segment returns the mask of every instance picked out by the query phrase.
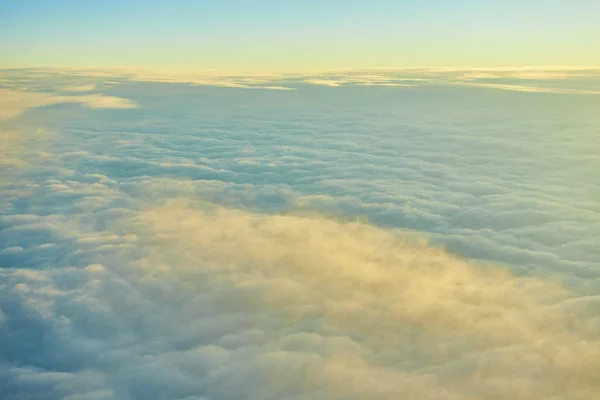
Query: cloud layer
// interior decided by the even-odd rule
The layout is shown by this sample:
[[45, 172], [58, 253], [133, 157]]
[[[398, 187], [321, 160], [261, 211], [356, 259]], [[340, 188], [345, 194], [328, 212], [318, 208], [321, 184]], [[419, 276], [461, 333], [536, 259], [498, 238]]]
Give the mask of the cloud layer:
[[[124, 76], [12, 70], [3, 88], [17, 93], [0, 126], [8, 140], [2, 141], [0, 195], [0, 342], [8, 344], [0, 350], [0, 398], [15, 399], [453, 399], [597, 399], [600, 393], [597, 377], [600, 364], [599, 182], [597, 97], [545, 91], [532, 92], [422, 83], [437, 79], [422, 71], [382, 78], [386, 71], [361, 71], [338, 76], [268, 78], [248, 85], [294, 87], [295, 92], [151, 81]], [[540, 71], [515, 79], [515, 71], [471, 71], [473, 82], [493, 78], [492, 84], [532, 86]], [[591, 77], [571, 70], [569, 78], [543, 76], [543, 84], [576, 90]], [[339, 85], [307, 84], [306, 79], [336, 80]], [[90, 94], [65, 95], [81, 86]]]
[[[0, 75], [11, 76], [16, 75], [21, 79], [24, 75], [33, 80], [59, 76], [68, 81], [57, 89], [68, 92], [86, 92], [94, 89], [98, 81], [107, 80], [143, 82], [182, 83], [195, 85], [250, 89], [295, 90], [301, 89], [305, 85], [312, 85], [332, 87], [349, 86], [379, 86], [401, 88], [419, 87], [423, 88], [451, 86], [458, 86], [483, 89], [495, 89], [512, 91], [580, 95], [600, 95], [600, 67], [533, 68], [459, 69], [430, 68], [414, 69], [395, 69], [337, 70], [311, 73], [281, 74], [274, 73], [252, 74], [226, 74], [210, 70], [178, 69], [173, 68], [153, 69], [134, 68], [76, 69], [50, 69], [0, 70]], [[76, 80], [82, 78], [89, 80], [84, 85]], [[76, 81], [69, 81], [70, 77]]]
[[[5, 336], [11, 350], [4, 355], [11, 364], [18, 360], [26, 366], [8, 365], [1, 377], [6, 396], [90, 398], [305, 398], [421, 398], [440, 399], [504, 398], [527, 399], [534, 397], [592, 399], [600, 393], [596, 376], [600, 355], [598, 296], [584, 297], [549, 279], [518, 277], [496, 266], [470, 263], [450, 255], [415, 236], [384, 230], [359, 222], [342, 222], [317, 216], [261, 215], [214, 205], [177, 201], [139, 211], [103, 232], [93, 233], [60, 225], [68, 223], [52, 217], [13, 219], [12, 233], [51, 228], [64, 239], [55, 246], [73, 249], [67, 260], [80, 260], [81, 267], [55, 265], [48, 269], [4, 269], [2, 275], [3, 332], [20, 332], [17, 336]], [[3, 253], [31, 259], [43, 252], [56, 252], [44, 245], [6, 248]], [[103, 264], [88, 264], [90, 259]]]
[[73, 103], [80, 104], [86, 107], [91, 108], [124, 109], [136, 107], [135, 103], [128, 99], [111, 96], [104, 96], [100, 94], [95, 94], [79, 96], [61, 96], [50, 93], [12, 90], [0, 90], [0, 120], [7, 120], [18, 116], [31, 108], [63, 103]]

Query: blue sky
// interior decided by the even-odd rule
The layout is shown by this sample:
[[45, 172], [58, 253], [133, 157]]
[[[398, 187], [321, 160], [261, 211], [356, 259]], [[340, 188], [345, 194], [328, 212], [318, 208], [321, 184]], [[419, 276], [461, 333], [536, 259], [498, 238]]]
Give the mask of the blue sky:
[[239, 71], [319, 70], [331, 68], [402, 67], [466, 67], [600, 65], [600, 55], [594, 50], [600, 31], [597, 21], [600, 16], [600, 3], [592, 0], [558, 1], [527, 0], [523, 1], [404, 1], [400, 0], [350, 1], [339, 0], [291, 2], [269, 1], [125, 1], [4, 1], [0, 6], [0, 66], [159, 66], [190, 67]]

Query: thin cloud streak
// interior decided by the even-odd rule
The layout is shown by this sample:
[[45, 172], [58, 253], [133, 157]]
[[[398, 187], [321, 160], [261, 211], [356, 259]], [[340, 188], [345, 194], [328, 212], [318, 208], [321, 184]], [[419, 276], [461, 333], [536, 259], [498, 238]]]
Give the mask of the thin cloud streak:
[[17, 117], [32, 108], [64, 103], [73, 103], [82, 105], [89, 108], [100, 109], [126, 109], [135, 108], [138, 106], [132, 100], [111, 96], [107, 96], [100, 94], [73, 96], [63, 96], [50, 93], [0, 89], [0, 121], [5, 121]]

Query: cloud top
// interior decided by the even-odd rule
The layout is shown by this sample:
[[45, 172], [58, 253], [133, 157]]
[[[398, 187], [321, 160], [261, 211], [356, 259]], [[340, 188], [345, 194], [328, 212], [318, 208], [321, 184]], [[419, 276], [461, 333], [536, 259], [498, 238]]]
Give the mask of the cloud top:
[[[529, 68], [419, 68], [406, 69], [388, 68], [335, 70], [310, 73], [289, 73], [237, 74], [208, 70], [167, 68], [150, 69], [146, 68], [98, 68], [26, 69], [28, 74], [39, 77], [60, 75], [100, 80], [113, 78], [118, 80], [142, 82], [183, 83], [195, 85], [250, 89], [285, 90], [298, 90], [298, 84], [334, 87], [347, 86], [380, 86], [402, 88], [441, 86], [504, 90], [520, 92], [532, 92], [553, 94], [588, 95], [600, 95], [600, 67], [563, 68], [531, 67]], [[60, 87], [63, 91], [82, 92], [94, 90], [95, 85], [74, 83]]]
[[107, 96], [100, 94], [68, 96], [64, 96], [43, 92], [33, 92], [29, 91], [0, 89], [0, 121], [15, 118], [31, 108], [63, 103], [73, 103], [80, 104], [86, 107], [91, 108], [126, 109], [136, 107], [136, 103], [128, 99], [111, 96]]
[[[0, 85], [11, 98], [0, 126], [0, 190], [0, 396], [12, 399], [418, 399], [444, 400], [511, 399], [596, 400], [599, 396], [600, 325], [597, 178], [599, 154], [594, 96], [571, 96], [565, 90], [595, 90], [592, 71], [567, 71], [568, 79], [535, 70], [517, 78], [514, 71], [378, 71], [336, 71], [315, 75], [205, 77], [217, 85], [141, 80], [131, 74], [92, 76], [90, 72], [11, 71]], [[87, 108], [144, 106], [131, 113], [36, 107], [73, 101]], [[64, 88], [98, 82], [93, 91], [67, 94]], [[548, 87], [564, 92], [525, 94], [523, 90]], [[337, 83], [336, 87], [306, 82], [312, 78]], [[295, 88], [294, 93], [246, 88]]]
[[[466, 399], [494, 395], [525, 399], [536, 393], [558, 398], [570, 395], [586, 397], [600, 392], [592, 373], [600, 366], [600, 336], [591, 323], [595, 301], [580, 299], [557, 283], [537, 278], [519, 278], [496, 266], [474, 265], [418, 240], [360, 223], [345, 223], [317, 217], [259, 215], [215, 206], [192, 206], [176, 202], [142, 213], [139, 217], [145, 232], [150, 234], [154, 258], [164, 265], [174, 266], [163, 271], [186, 282], [202, 282], [202, 287], [213, 287], [228, 293], [225, 308], [261, 314], [265, 319], [256, 326], [266, 334], [273, 334], [279, 318], [297, 329], [272, 339], [286, 350], [279, 355], [281, 372], [263, 377], [272, 385], [301, 385], [309, 391], [327, 390], [331, 398], [347, 398], [360, 393], [375, 398], [412, 394], [413, 398], [445, 398]], [[302, 362], [306, 375], [302, 382], [282, 374], [290, 363]], [[319, 358], [312, 361], [310, 354], [318, 349]], [[356, 387], [346, 387], [342, 382], [355, 381]], [[573, 331], [573, 323], [584, 325]]]

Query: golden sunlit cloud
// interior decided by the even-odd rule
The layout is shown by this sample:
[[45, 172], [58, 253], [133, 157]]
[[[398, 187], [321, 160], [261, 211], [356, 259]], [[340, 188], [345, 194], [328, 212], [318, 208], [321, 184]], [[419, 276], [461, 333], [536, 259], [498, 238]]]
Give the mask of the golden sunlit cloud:
[[[312, 346], [324, 346], [325, 354], [307, 363], [304, 378], [296, 378], [273, 368], [265, 379], [272, 388], [296, 384], [297, 379], [302, 379], [305, 390], [327, 390], [332, 398], [343, 398], [354, 391], [369, 391], [372, 398], [387, 398], [411, 394], [409, 398], [474, 399], [493, 394], [515, 399], [529, 400], [534, 393], [549, 398], [590, 398], [600, 394], [600, 387], [594, 373], [600, 368], [600, 343], [592, 305], [553, 281], [534, 277], [518, 277], [497, 266], [478, 264], [463, 260], [413, 237], [361, 223], [345, 223], [326, 218], [288, 215], [263, 215], [207, 204], [200, 205], [183, 201], [172, 201], [163, 206], [142, 212], [137, 219], [140, 227], [139, 236], [153, 249], [140, 267], [150, 276], [165, 274], [178, 279], [217, 299], [227, 294], [221, 305], [214, 303], [221, 313], [256, 312], [264, 317], [255, 321], [255, 328], [265, 332], [275, 331], [282, 324], [290, 328], [272, 344], [282, 351], [280, 366], [296, 362], [307, 362], [291, 350], [305, 351]], [[295, 337], [293, 326], [312, 325], [315, 339]], [[348, 341], [340, 347], [339, 340]]]

